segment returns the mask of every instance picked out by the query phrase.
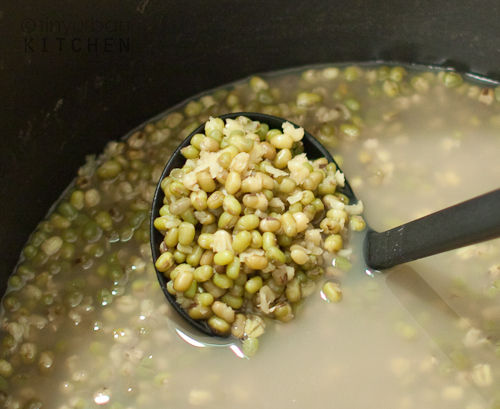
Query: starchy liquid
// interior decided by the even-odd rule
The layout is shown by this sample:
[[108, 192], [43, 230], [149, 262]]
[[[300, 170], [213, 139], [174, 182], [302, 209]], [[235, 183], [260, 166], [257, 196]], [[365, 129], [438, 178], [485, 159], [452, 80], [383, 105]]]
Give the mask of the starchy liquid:
[[[324, 66], [278, 72], [247, 79], [204, 94], [163, 113], [134, 131], [121, 142], [110, 142], [101, 156], [88, 158], [72, 185], [30, 237], [3, 301], [0, 359], [0, 400], [5, 408], [99, 408], [126, 409], [187, 408], [295, 408], [318, 407], [394, 409], [498, 409], [500, 405], [500, 240], [494, 240], [424, 259], [380, 273], [365, 269], [361, 249], [363, 232], [352, 232], [349, 243], [350, 253], [343, 253], [342, 262], [306, 289], [312, 293], [294, 312], [296, 318], [287, 324], [268, 320], [257, 354], [250, 359], [238, 357], [240, 348], [214, 347], [203, 336], [187, 342], [177, 330], [191, 334], [174, 315], [157, 283], [149, 247], [149, 211], [154, 189], [164, 165], [178, 143], [203, 121], [226, 112], [255, 111], [284, 117], [311, 132], [332, 152], [364, 206], [365, 221], [375, 230], [383, 230], [499, 187], [500, 175], [500, 91], [491, 83], [471, 81], [449, 71], [369, 65], [361, 66]], [[327, 302], [321, 285], [327, 280], [338, 283], [343, 294], [341, 302]]]

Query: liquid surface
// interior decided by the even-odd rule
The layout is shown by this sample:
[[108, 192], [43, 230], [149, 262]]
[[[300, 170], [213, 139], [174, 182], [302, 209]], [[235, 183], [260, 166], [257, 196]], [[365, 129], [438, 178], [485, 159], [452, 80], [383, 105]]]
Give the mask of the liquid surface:
[[[205, 95], [162, 115], [130, 137], [126, 143], [111, 143], [96, 163], [91, 157], [63, 201], [33, 235], [3, 301], [0, 387], [6, 408], [162, 408], [166, 407], [243, 408], [320, 407], [406, 409], [419, 408], [498, 409], [500, 402], [500, 241], [492, 241], [421, 260], [380, 274], [366, 273], [360, 249], [363, 233], [352, 234], [351, 269], [323, 277], [296, 313], [297, 319], [287, 324], [269, 323], [253, 359], [239, 359], [232, 349], [189, 345], [175, 330], [183, 326], [173, 317], [156, 280], [149, 249], [148, 212], [155, 184], [168, 157], [180, 140], [208, 117], [231, 111], [257, 111], [282, 116], [304, 127], [334, 153], [358, 197], [364, 201], [367, 224], [381, 231], [498, 187], [500, 176], [500, 103], [484, 84], [463, 82], [448, 73], [392, 70], [378, 67], [321, 67], [304, 71], [290, 71], [262, 77], [268, 82], [249, 79]], [[325, 303], [320, 290], [325, 279], [340, 281], [344, 299], [339, 303]], [[82, 200], [73, 190], [85, 192]]]

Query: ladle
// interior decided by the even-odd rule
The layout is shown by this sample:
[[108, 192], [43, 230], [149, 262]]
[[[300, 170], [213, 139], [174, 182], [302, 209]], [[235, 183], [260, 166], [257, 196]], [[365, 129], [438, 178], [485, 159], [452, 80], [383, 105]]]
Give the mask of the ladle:
[[[364, 258], [368, 267], [378, 270], [385, 269], [404, 263], [500, 236], [500, 188], [490, 192], [383, 232], [378, 232], [368, 227], [364, 245]], [[160, 178], [154, 195], [151, 216], [151, 246], [154, 263], [160, 255], [159, 247], [164, 237], [154, 227], [153, 223], [163, 205], [164, 193], [161, 187], [161, 182], [173, 169], [182, 167], [185, 161], [180, 150], [189, 145], [193, 135], [204, 132], [204, 123], [189, 135], [177, 148], [167, 163]], [[162, 289], [168, 301], [181, 316], [193, 327], [207, 335], [217, 336], [205, 321], [193, 320], [176, 301], [175, 297], [166, 290], [167, 278], [157, 270], [157, 275]], [[303, 139], [304, 151], [309, 159], [316, 159], [324, 157], [330, 162], [336, 163], [328, 150], [316, 139], [305, 130]], [[244, 116], [254, 121], [268, 124], [270, 129], [281, 129], [286, 119], [259, 113], [245, 112], [220, 115], [222, 119]], [[346, 178], [344, 187], [337, 190], [349, 197], [349, 203], [355, 205], [358, 201]]]

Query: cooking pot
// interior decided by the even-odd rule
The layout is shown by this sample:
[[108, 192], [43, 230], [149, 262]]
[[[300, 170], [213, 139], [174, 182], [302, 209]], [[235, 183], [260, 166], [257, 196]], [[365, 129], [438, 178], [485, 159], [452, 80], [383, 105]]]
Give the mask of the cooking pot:
[[383, 2], [358, 0], [349, 2], [321, 1], [204, 1], [200, 0], [159, 2], [147, 0], [97, 2], [89, 7], [89, 2], [53, 0], [41, 8], [38, 1], [27, 0], [0, 6], [0, 94], [3, 100], [0, 112], [1, 134], [0, 195], [2, 203], [0, 240], [2, 252], [0, 267], [2, 293], [29, 234], [74, 176], [88, 154], [100, 152], [108, 140], [117, 138], [156, 113], [200, 91], [258, 72], [314, 63], [382, 60], [450, 66], [500, 80], [499, 24], [500, 3], [493, 0], [474, 0], [450, 2], [388, 0]]

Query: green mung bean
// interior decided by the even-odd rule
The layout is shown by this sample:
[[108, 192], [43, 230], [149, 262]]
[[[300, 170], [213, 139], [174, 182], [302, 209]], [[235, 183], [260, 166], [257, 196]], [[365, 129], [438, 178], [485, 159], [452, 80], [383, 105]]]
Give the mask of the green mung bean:
[[193, 242], [195, 235], [195, 228], [193, 224], [187, 222], [183, 222], [179, 225], [178, 232], [178, 240], [179, 244], [184, 245], [189, 245]]

